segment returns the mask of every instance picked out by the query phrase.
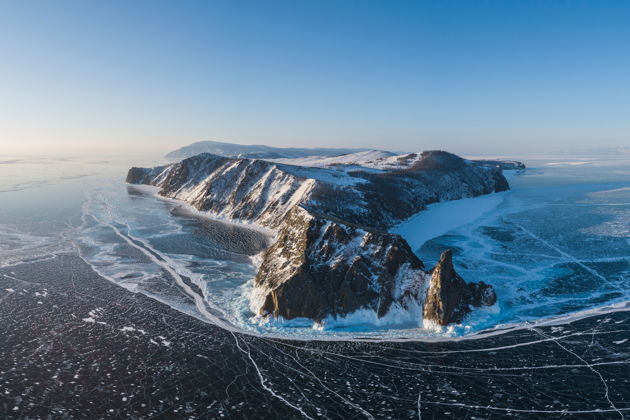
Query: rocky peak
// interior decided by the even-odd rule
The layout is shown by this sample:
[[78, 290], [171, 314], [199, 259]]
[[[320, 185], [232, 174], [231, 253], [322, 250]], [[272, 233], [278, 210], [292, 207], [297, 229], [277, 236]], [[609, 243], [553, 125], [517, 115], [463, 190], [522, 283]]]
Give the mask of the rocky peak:
[[493, 287], [482, 282], [476, 283], [467, 283], [455, 271], [452, 260], [452, 251], [448, 249], [442, 253], [439, 261], [433, 270], [423, 309], [424, 319], [432, 321], [442, 326], [452, 323], [461, 323], [464, 317], [471, 311], [470, 305], [477, 307], [494, 305], [496, 301], [496, 295]]
[[472, 161], [477, 164], [489, 167], [498, 168], [502, 170], [516, 170], [521, 171], [526, 169], [526, 165], [521, 162], [509, 160], [501, 160], [503, 159], [495, 160], [491, 160], [485, 159], [487, 160], [476, 160]]
[[274, 245], [265, 252], [255, 283], [255, 296], [252, 300], [252, 310], [259, 315], [287, 318], [303, 317], [320, 320], [329, 315], [344, 315], [362, 308], [373, 309], [380, 317], [386, 314], [394, 302], [405, 307], [411, 299], [417, 300], [424, 278], [423, 264], [414, 254], [404, 239], [394, 234], [367, 229], [314, 215], [304, 208], [296, 207], [289, 213]]
[[467, 165], [466, 160], [454, 154], [448, 152], [437, 150], [432, 151], [425, 151], [421, 153], [421, 159], [417, 160], [409, 169], [410, 171], [425, 170], [452, 171], [460, 170]]

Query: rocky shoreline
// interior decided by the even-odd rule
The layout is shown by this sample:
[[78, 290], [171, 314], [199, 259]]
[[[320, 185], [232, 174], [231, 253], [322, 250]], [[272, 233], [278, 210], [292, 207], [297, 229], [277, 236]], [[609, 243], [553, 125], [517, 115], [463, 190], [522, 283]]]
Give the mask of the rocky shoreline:
[[252, 222], [277, 230], [277, 241], [264, 252], [251, 299], [251, 308], [258, 316], [288, 319], [304, 317], [319, 321], [328, 316], [346, 315], [360, 309], [370, 309], [383, 317], [394, 303], [406, 308], [411, 302], [424, 303], [424, 318], [442, 325], [461, 322], [471, 307], [495, 304], [496, 296], [490, 285], [464, 282], [453, 269], [450, 253], [443, 254], [427, 286], [429, 274], [403, 238], [387, 231], [393, 226], [424, 209], [430, 203], [476, 196], [508, 190], [510, 185], [502, 174], [502, 169], [523, 168], [519, 162], [469, 161], [444, 151], [429, 151], [331, 167], [307, 167], [254, 159], [230, 158], [203, 153], [174, 164], [153, 168], [130, 168], [127, 178], [128, 183], [154, 185], [161, 188], [160, 195], [185, 201], [199, 210], [213, 215]]

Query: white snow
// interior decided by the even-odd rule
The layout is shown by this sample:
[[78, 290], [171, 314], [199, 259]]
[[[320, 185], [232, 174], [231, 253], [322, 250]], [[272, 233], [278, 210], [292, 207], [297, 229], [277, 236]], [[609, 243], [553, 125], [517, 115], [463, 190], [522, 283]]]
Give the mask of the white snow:
[[371, 161], [367, 162], [363, 162], [362, 165], [369, 168], [378, 169], [385, 171], [390, 171], [399, 170], [407, 168], [411, 166], [418, 161], [422, 159], [420, 152], [413, 154], [408, 154], [396, 155], [392, 156], [382, 159], [378, 159]]
[[350, 172], [355, 170], [382, 171], [389, 171], [405, 169], [421, 159], [421, 153], [409, 154], [395, 154], [390, 152], [375, 150], [354, 153], [337, 156], [311, 156], [302, 158], [284, 159], [268, 159], [271, 161], [278, 163], [308, 167], [313, 167], [335, 169], [341, 171]]
[[249, 307], [252, 313], [258, 314], [260, 310], [263, 306], [265, 302], [267, 296], [270, 291], [261, 287], [252, 287], [249, 296]]
[[428, 205], [426, 210], [420, 212], [393, 228], [391, 232], [401, 235], [409, 244], [414, 251], [419, 249], [426, 241], [444, 234], [452, 230], [465, 225], [474, 221], [486, 213], [493, 210], [504, 201], [506, 191], [477, 197], [442, 202]]
[[337, 165], [359, 165], [364, 162], [374, 161], [391, 157], [396, 155], [390, 152], [375, 150], [347, 154], [336, 156], [311, 156], [299, 158], [291, 158], [267, 159], [270, 161], [293, 165], [313, 167], [327, 167]]
[[103, 308], [95, 308], [88, 313], [88, 317], [82, 319], [82, 321], [86, 322], [87, 323], [97, 323], [103, 325], [107, 325], [106, 323], [101, 321], [97, 321], [97, 320], [101, 315], [103, 311]]
[[571, 161], [555, 162], [551, 162], [547, 163], [547, 166], [576, 166], [590, 164], [591, 162], [590, 160], [587, 160], [583, 161]]
[[313, 179], [335, 185], [340, 187], [357, 185], [355, 184], [366, 182], [364, 179], [348, 175], [346, 172], [334, 170], [329, 168], [321, 168], [301, 166], [285, 165], [279, 165], [279, 168], [284, 171], [299, 177], [304, 178]]
[[398, 302], [394, 302], [387, 313], [383, 317], [379, 318], [376, 312], [370, 309], [359, 309], [351, 313], [344, 316], [333, 317], [329, 316], [319, 323], [313, 323], [313, 329], [320, 330], [330, 330], [349, 327], [355, 329], [360, 330], [362, 325], [371, 328], [396, 327], [403, 327], [418, 328], [422, 320], [422, 304], [414, 299], [406, 299], [407, 308], [402, 307]]
[[422, 320], [422, 307], [421, 303], [414, 299], [410, 298], [406, 300], [407, 309], [397, 302], [394, 302], [385, 316], [379, 318], [375, 310], [365, 308], [359, 309], [344, 316], [328, 316], [319, 323], [307, 318], [298, 318], [287, 320], [281, 317], [277, 318], [271, 318], [255, 317], [251, 320], [258, 323], [261, 326], [283, 330], [297, 328], [309, 328], [315, 331], [323, 331], [340, 330], [360, 332], [364, 330], [368, 331], [377, 328], [416, 328], [420, 327]]

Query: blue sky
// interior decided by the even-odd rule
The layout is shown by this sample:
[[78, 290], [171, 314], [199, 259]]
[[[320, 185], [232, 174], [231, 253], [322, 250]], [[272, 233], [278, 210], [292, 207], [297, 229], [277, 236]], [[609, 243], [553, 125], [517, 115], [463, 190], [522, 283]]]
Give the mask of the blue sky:
[[210, 1], [206, 2], [118, 1], [0, 1], [0, 153], [79, 151], [169, 150], [194, 141], [206, 139], [285, 146], [356, 146], [398, 150], [445, 149], [459, 153], [516, 154], [535, 150], [542, 152], [630, 144], [630, 3], [622, 1], [265, 1]]

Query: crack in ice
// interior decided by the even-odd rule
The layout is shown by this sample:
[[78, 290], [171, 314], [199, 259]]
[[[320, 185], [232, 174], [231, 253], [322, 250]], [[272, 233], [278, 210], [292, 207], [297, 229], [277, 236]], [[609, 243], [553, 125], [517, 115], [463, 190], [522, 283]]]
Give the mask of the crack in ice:
[[566, 347], [552, 337], [547, 336], [546, 334], [539, 330], [535, 328], [531, 328], [531, 330], [544, 337], [552, 338], [553, 341], [561, 348], [575, 357], [581, 361], [592, 371], [597, 375], [598, 375], [605, 389], [605, 397], [611, 406], [613, 410], [617, 412], [623, 420], [624, 416], [623, 413], [619, 410], [611, 400], [609, 396], [609, 388], [607, 383], [601, 373], [594, 368], [592, 364], [590, 364], [584, 359], [576, 353]]

